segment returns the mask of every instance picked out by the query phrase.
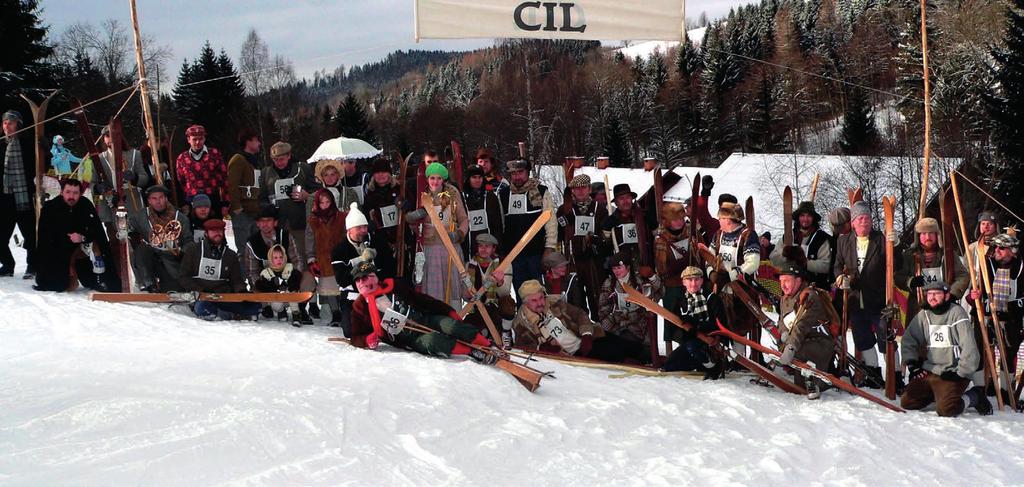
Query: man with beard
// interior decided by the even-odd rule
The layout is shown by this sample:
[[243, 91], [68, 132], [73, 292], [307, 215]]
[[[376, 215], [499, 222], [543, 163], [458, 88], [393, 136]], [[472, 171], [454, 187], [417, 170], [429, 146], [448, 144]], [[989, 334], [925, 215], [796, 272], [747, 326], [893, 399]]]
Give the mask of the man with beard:
[[560, 207], [557, 216], [557, 222], [560, 228], [559, 234], [562, 242], [563, 254], [567, 257], [576, 281], [586, 299], [586, 303], [570, 302], [588, 311], [592, 320], [596, 320], [598, 316], [598, 291], [605, 277], [601, 267], [603, 259], [599, 250], [603, 244], [603, 234], [600, 230], [607, 216], [607, 207], [595, 201], [590, 194], [591, 181], [588, 175], [577, 175], [569, 183], [571, 198]]
[[[303, 269], [303, 262], [300, 258], [294, 240], [286, 229], [278, 225], [278, 213], [276, 208], [265, 204], [257, 215], [255, 223], [257, 229], [244, 244], [239, 245], [239, 253], [241, 257], [242, 271], [250, 289], [255, 289], [255, 285], [264, 269], [269, 268], [270, 248], [278, 244], [285, 252], [285, 260], [292, 265], [292, 270], [296, 276], [300, 275]], [[273, 317], [272, 306], [268, 303], [263, 306], [262, 313], [264, 317], [269, 318]], [[306, 308], [303, 302], [302, 310]]]
[[641, 276], [650, 277], [654, 271], [649, 262], [650, 248], [650, 236], [649, 229], [656, 227], [658, 223], [652, 219], [654, 212], [647, 215], [643, 214], [635, 201], [637, 194], [631, 190], [628, 184], [616, 184], [613, 188], [613, 198], [616, 208], [603, 222], [601, 226], [603, 239], [606, 248], [605, 255], [609, 255], [617, 252], [627, 252], [632, 259], [631, 266], [635, 269], [639, 269]]
[[941, 281], [931, 281], [924, 286], [925, 301], [920, 312], [910, 321], [902, 340], [902, 344], [909, 381], [900, 401], [903, 408], [916, 411], [934, 402], [939, 416], [948, 417], [958, 416], [968, 407], [973, 407], [981, 415], [992, 414], [992, 407], [981, 385], [968, 389], [971, 379], [980, 362], [981, 353], [976, 343], [971, 319], [963, 308], [954, 302], [947, 286]]
[[[224, 220], [212, 219], [205, 223], [205, 237], [198, 242], [190, 243], [185, 249], [181, 264], [180, 286], [187, 291], [205, 293], [242, 293], [246, 291], [245, 285], [236, 253], [227, 246], [224, 233], [225, 225]], [[194, 315], [207, 320], [234, 320], [238, 319], [255, 320], [261, 308], [260, 303], [248, 302], [229, 302], [195, 301], [193, 308]]]
[[463, 197], [466, 204], [467, 215], [469, 222], [469, 234], [462, 244], [463, 255], [473, 255], [476, 250], [476, 237], [483, 234], [488, 234], [501, 241], [503, 234], [502, 210], [495, 192], [487, 190], [485, 183], [483, 170], [478, 166], [471, 166], [466, 170], [465, 181], [463, 185]]
[[813, 202], [805, 201], [800, 203], [792, 217], [794, 223], [793, 234], [793, 241], [795, 245], [789, 247], [779, 246], [770, 254], [770, 260], [775, 267], [781, 268], [792, 265], [806, 269], [809, 282], [822, 289], [828, 289], [832, 281], [831, 275], [832, 253], [832, 237], [820, 228], [821, 217], [815, 210]]
[[629, 341], [649, 345], [651, 338], [648, 328], [647, 310], [639, 305], [628, 301], [624, 285], [628, 285], [657, 303], [662, 297], [663, 289], [660, 277], [656, 275], [646, 276], [631, 271], [631, 259], [628, 253], [623, 251], [612, 256], [610, 260], [612, 275], [608, 277], [602, 285], [599, 298], [601, 303], [597, 323], [607, 332]]
[[104, 228], [91, 202], [81, 198], [81, 182], [75, 179], [63, 179], [61, 183], [61, 196], [44, 203], [39, 222], [39, 263], [34, 290], [62, 292], [74, 290], [80, 284], [88, 288], [99, 291], [120, 292], [120, 283]]
[[393, 256], [397, 254], [397, 249], [400, 243], [396, 241], [399, 217], [404, 208], [400, 206], [404, 203], [400, 194], [398, 182], [391, 172], [390, 164], [385, 159], [377, 159], [373, 164], [371, 170], [371, 178], [368, 183], [363, 201], [362, 211], [369, 217], [369, 233], [372, 238], [387, 243]]
[[[1019, 255], [1019, 242], [1015, 231], [1011, 231], [998, 235], [991, 240], [991, 256], [984, 260], [990, 280], [992, 294], [988, 295], [981, 289], [971, 291], [970, 295], [972, 306], [976, 298], [981, 298], [988, 317], [993, 309], [999, 321], [999, 326], [1003, 326], [1006, 358], [1010, 374], [1016, 374], [1018, 353], [1024, 337], [1022, 330], [1024, 326], [1024, 263]], [[990, 332], [990, 336], [995, 341], [994, 335]], [[1008, 392], [1003, 390], [1004, 396]]]
[[[117, 204], [114, 200], [114, 195], [117, 191], [116, 184], [116, 177], [120, 169], [116, 165], [116, 160], [113, 150], [112, 136], [108, 125], [101, 130], [104, 151], [99, 154], [99, 160], [94, 162], [97, 171], [103, 171], [102, 179], [107, 184], [94, 184], [92, 188], [95, 202], [96, 211], [101, 221], [105, 223], [114, 223]], [[123, 160], [127, 166], [122, 175], [123, 181], [130, 186], [130, 190], [126, 191], [127, 198], [132, 198], [123, 205], [130, 210], [142, 208], [143, 204], [141, 195], [150, 185], [150, 170], [139, 151], [131, 148], [122, 138]], [[93, 181], [101, 180], [94, 173]]]
[[927, 284], [933, 282], [949, 283], [950, 292], [957, 301], [962, 297], [970, 284], [969, 275], [958, 257], [954, 257], [950, 262], [946, 262], [943, 245], [953, 245], [952, 242], [940, 242], [941, 229], [937, 220], [933, 218], [927, 217], [919, 220], [914, 227], [916, 240], [902, 255], [902, 264], [895, 274], [895, 282], [898, 287], [908, 292], [907, 316], [916, 316], [923, 301], [923, 287]]
[[[662, 219], [661, 225], [654, 233], [654, 263], [657, 274], [662, 280], [665, 290], [663, 300], [664, 307], [674, 313], [679, 313], [684, 295], [684, 279], [683, 272], [690, 261], [690, 249], [689, 228], [686, 224], [684, 204], [675, 202], [667, 202], [662, 205], [661, 215]], [[695, 338], [686, 336], [685, 331], [677, 327], [666, 326], [664, 330], [664, 340], [682, 343], [684, 339]], [[703, 276], [701, 272], [700, 279], [703, 284]]]
[[153, 185], [147, 192], [147, 209], [129, 216], [128, 225], [128, 234], [133, 240], [132, 265], [139, 288], [144, 292], [167, 292], [180, 290], [180, 275], [179, 268], [182, 248], [193, 241], [191, 226], [186, 216], [173, 207], [168, 200], [169, 191], [163, 186]]
[[[504, 236], [501, 249], [503, 254], [507, 255], [543, 211], [553, 209], [553, 201], [547, 187], [541, 184], [538, 179], [529, 177], [530, 163], [525, 160], [514, 160], [507, 163], [510, 179], [508, 187], [499, 189], [499, 201], [504, 211]], [[543, 230], [536, 234], [513, 261], [513, 285], [517, 290], [523, 282], [531, 279], [540, 280], [543, 274], [541, 262], [543, 255], [548, 252], [554, 252], [557, 242], [557, 220], [551, 217], [545, 224]]]

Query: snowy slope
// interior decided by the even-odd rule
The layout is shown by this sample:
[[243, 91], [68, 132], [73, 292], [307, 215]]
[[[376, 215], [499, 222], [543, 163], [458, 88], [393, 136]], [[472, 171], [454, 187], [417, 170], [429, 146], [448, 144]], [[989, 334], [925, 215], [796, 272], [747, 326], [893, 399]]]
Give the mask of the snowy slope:
[[365, 351], [325, 341], [332, 329], [271, 323], [206, 323], [156, 305], [122, 305], [88, 302], [84, 293], [65, 295], [31, 292], [26, 280], [0, 279], [0, 308], [5, 310], [0, 327], [0, 484], [8, 486], [77, 485], [700, 485], [1024, 485], [1024, 463], [1019, 454], [1022, 415], [1003, 413], [987, 418], [940, 419], [932, 412], [898, 415], [859, 399], [829, 391], [817, 402], [750, 385], [741, 375], [715, 382], [681, 378], [608, 378], [609, 372], [541, 362], [539, 368], [557, 372], [533, 395], [501, 372], [469, 362], [433, 359], [398, 351]]

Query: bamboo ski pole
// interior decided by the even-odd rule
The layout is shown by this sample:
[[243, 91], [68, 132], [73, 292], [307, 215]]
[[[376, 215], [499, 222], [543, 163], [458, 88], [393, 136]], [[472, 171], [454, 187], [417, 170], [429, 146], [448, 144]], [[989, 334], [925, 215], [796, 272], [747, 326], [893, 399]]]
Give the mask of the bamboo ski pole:
[[[974, 304], [983, 341], [985, 367], [994, 382], [998, 381], [997, 371], [985, 320], [981, 299], [975, 299]], [[969, 241], [960, 200], [958, 186], [956, 182], [955, 174], [951, 171], [950, 180], [957, 212], [958, 222], [961, 232], [961, 237], [965, 248], [969, 248]], [[974, 257], [971, 252], [965, 252], [971, 283], [972, 290], [978, 289], [977, 276], [974, 270]], [[998, 408], [1002, 410], [1004, 406], [1001, 394], [996, 395]]]
[[163, 176], [159, 166], [159, 146], [157, 136], [155, 131], [149, 97], [148, 84], [144, 62], [142, 40], [140, 30], [136, 5], [136, 0], [129, 0], [138, 72], [141, 101], [144, 122], [150, 149], [154, 176], [158, 185], [164, 185]]
[[931, 127], [930, 90], [930, 86], [928, 56], [926, 0], [921, 0], [921, 33], [922, 51], [924, 94], [924, 116], [925, 120], [924, 135], [924, 160], [922, 170], [922, 175], [921, 192], [919, 204], [919, 218], [925, 217], [926, 212], [930, 165]]

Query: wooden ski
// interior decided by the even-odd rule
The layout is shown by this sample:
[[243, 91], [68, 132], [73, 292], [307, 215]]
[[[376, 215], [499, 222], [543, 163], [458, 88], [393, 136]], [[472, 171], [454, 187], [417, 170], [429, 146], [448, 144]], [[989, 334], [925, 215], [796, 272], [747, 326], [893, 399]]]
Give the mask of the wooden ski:
[[263, 293], [210, 293], [188, 292], [153, 293], [115, 293], [91, 292], [89, 300], [118, 303], [152, 302], [157, 303], [192, 303], [198, 301], [229, 302], [266, 302], [299, 303], [307, 301], [312, 297], [313, 292]]
[[[465, 266], [447, 232], [429, 193], [422, 193], [421, 202], [435, 229], [435, 233], [439, 238], [449, 254], [450, 263], [453, 261], [462, 283], [466, 290], [474, 289], [473, 283], [466, 270]], [[501, 335], [493, 322], [485, 305], [478, 299], [474, 299], [470, 304], [476, 307], [491, 334], [491, 338], [499, 347], [503, 346]], [[456, 218], [453, 213], [450, 218]]]
[[451, 144], [451, 149], [453, 157], [451, 167], [451, 176], [448, 180], [453, 182], [460, 191], [463, 190], [463, 173], [464, 169], [463, 156], [461, 145], [456, 141], [452, 139]]
[[688, 207], [690, 236], [690, 265], [694, 265], [698, 264], [698, 242], [706, 244], [698, 232], [699, 228], [699, 221], [696, 209], [700, 193], [701, 177], [699, 171], [694, 177], [692, 184], [692, 189]]
[[19, 95], [29, 104], [31, 110], [34, 122], [34, 135], [33, 139], [35, 148], [35, 173], [34, 182], [35, 188], [34, 201], [36, 237], [35, 240], [38, 247], [39, 220], [41, 215], [43, 188], [42, 180], [45, 173], [45, 163], [46, 159], [45, 155], [48, 151], [43, 150], [44, 125], [48, 104], [51, 100], [60, 90], [54, 90], [51, 94], [44, 99], [41, 103], [37, 104], [29, 98], [23, 94]]
[[[117, 228], [127, 230], [127, 211], [125, 205], [125, 200], [130, 198], [132, 203], [136, 202], [132, 196], [127, 194], [128, 187], [123, 177], [126, 167], [124, 159], [123, 134], [121, 119], [116, 117], [110, 120], [109, 127], [111, 139], [111, 150], [114, 160], [112, 170], [116, 183], [114, 189], [117, 201], [116, 208], [112, 208]], [[126, 238], [110, 242], [115, 252], [122, 292], [132, 292], [132, 287], [130, 267], [131, 259], [131, 250], [129, 240]]]
[[857, 189], [848, 188], [847, 191], [849, 205], [852, 207], [853, 204], [859, 201], [863, 201], [863, 192], [862, 188], [855, 188]]
[[[837, 388], [861, 397], [895, 412], [906, 412], [904, 409], [881, 399], [854, 386], [831, 374], [798, 360], [792, 360], [790, 366], [804, 371]], [[754, 342], [731, 331], [726, 329], [719, 324], [720, 330], [712, 333], [715, 335], [726, 337], [750, 347], [758, 349], [767, 355], [777, 358], [781, 356], [779, 352], [763, 346], [759, 343]]]
[[406, 211], [405, 207], [406, 193], [407, 188], [406, 183], [408, 164], [412, 154], [411, 152], [404, 160], [398, 151], [395, 151], [393, 156], [395, 161], [399, 163], [399, 173], [398, 177], [399, 193], [399, 199], [396, 203], [399, 210], [397, 220], [395, 244], [397, 266], [396, 273], [397, 277], [404, 277], [406, 269], [406, 246], [405, 242], [406, 228], [405, 215]]
[[[884, 195], [882, 199], [885, 219], [885, 251], [886, 273], [885, 291], [886, 307], [891, 309], [895, 306], [894, 295], [894, 261], [895, 257], [894, 208], [894, 198]], [[885, 386], [885, 395], [890, 400], [894, 400], [896, 396], [896, 369], [899, 365], [895, 363], [896, 348], [894, 323], [899, 317], [893, 317], [889, 322], [885, 323], [886, 342], [885, 361], [886, 365]]]
[[[512, 262], [518, 255], [528, 244], [537, 233], [543, 228], [546, 223], [552, 216], [552, 210], [544, 210], [508, 254], [502, 258], [496, 268], [505, 271], [510, 267]], [[486, 290], [485, 286], [481, 286], [473, 294], [470, 300], [459, 313], [462, 317], [466, 316], [475, 303], [481, 299]], [[491, 274], [486, 274], [484, 280]]]
[[790, 247], [794, 245], [794, 225], [792, 217], [793, 213], [793, 194], [790, 186], [785, 186], [782, 199], [783, 205], [783, 247]]
[[[734, 361], [761, 377], [785, 392], [806, 395], [807, 390], [775, 374], [760, 364], [730, 349], [728, 352]], [[627, 294], [626, 299], [647, 309], [663, 317], [666, 323], [670, 323], [686, 331], [692, 331], [692, 325], [684, 322], [676, 315], [633, 288], [627, 284], [622, 284]], [[697, 330], [696, 336], [711, 347], [720, 346], [715, 339]]]
[[810, 192], [810, 196], [809, 201], [813, 202], [815, 201], [819, 183], [819, 179], [820, 173], [815, 173], [812, 183]]

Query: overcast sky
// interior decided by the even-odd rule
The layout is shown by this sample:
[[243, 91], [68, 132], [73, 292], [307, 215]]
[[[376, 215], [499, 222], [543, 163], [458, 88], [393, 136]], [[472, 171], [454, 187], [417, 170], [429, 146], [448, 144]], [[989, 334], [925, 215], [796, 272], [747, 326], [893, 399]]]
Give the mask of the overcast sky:
[[[380, 60], [390, 52], [401, 49], [467, 50], [493, 44], [493, 40], [442, 40], [413, 42], [413, 0], [137, 0], [141, 30], [159, 44], [169, 46], [174, 53], [167, 67], [176, 74], [183, 59], [196, 57], [207, 39], [217, 52], [222, 48], [236, 61], [247, 31], [254, 27], [270, 49], [271, 55], [280, 54], [293, 62], [298, 77], [310, 77], [314, 71], [325, 69], [332, 71], [341, 64], [349, 66]], [[114, 18], [130, 26], [129, 0], [41, 0], [42, 20], [50, 26], [50, 34], [55, 41], [67, 26], [80, 21], [99, 25], [104, 19]], [[688, 0], [687, 5], [688, 18], [695, 19], [705, 10], [711, 19], [726, 14], [731, 7], [751, 0]]]

